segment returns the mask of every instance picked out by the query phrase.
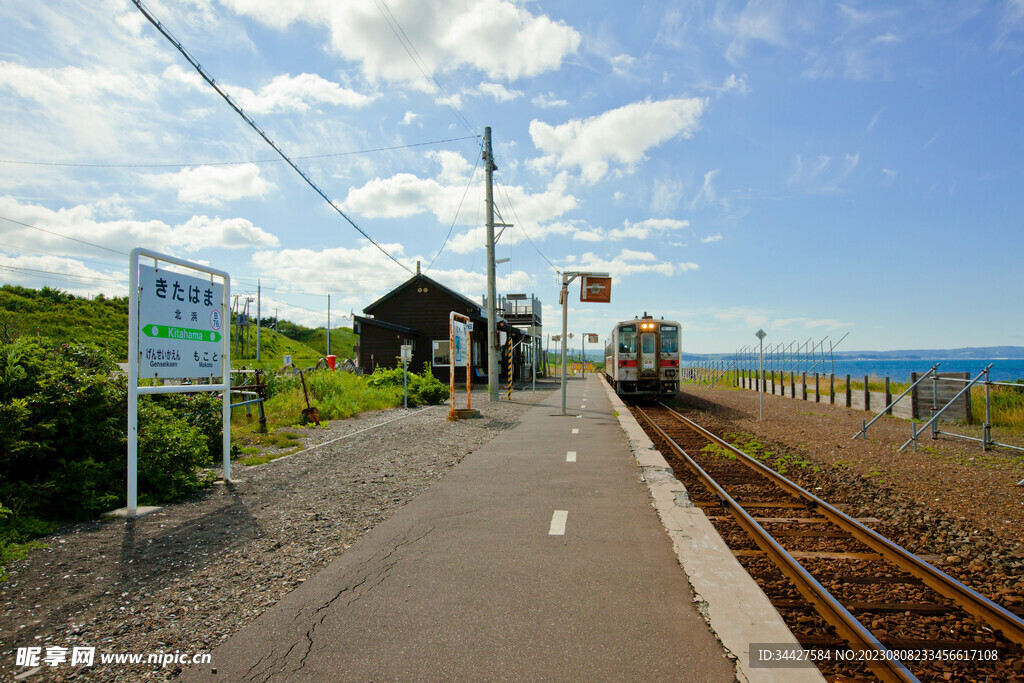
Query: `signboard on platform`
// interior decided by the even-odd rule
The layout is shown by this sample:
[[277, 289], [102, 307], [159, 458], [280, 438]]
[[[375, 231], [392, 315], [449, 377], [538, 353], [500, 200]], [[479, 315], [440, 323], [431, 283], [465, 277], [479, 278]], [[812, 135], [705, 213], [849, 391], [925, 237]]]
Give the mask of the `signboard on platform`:
[[451, 354], [451, 363], [453, 367], [466, 367], [468, 362], [469, 334], [467, 327], [467, 323], [457, 320], [451, 320], [452, 345]]
[[138, 376], [145, 378], [196, 378], [222, 375], [223, 343], [227, 323], [223, 303], [223, 284], [207, 278], [198, 278], [162, 268], [139, 264], [138, 269], [139, 286], [138, 333]]

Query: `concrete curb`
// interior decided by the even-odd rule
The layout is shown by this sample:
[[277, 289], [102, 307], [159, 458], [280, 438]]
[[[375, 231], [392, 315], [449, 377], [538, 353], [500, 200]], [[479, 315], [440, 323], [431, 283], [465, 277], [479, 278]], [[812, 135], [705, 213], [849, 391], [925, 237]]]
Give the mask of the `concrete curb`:
[[796, 681], [824, 681], [817, 669], [797, 668], [751, 668], [749, 664], [751, 643], [787, 644], [800, 646], [778, 613], [756, 583], [743, 568], [701, 510], [693, 505], [683, 484], [676, 479], [671, 468], [621, 400], [606, 382], [602, 382], [652, 497], [653, 503], [672, 542], [678, 560], [688, 578], [699, 610], [724, 647], [736, 658], [737, 677], [742, 681], [770, 683]]

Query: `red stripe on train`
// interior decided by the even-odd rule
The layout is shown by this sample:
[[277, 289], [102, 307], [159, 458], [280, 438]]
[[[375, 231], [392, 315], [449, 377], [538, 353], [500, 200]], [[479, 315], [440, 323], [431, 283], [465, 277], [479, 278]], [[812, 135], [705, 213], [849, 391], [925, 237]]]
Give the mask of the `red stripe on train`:
[[619, 367], [637, 367], [638, 365], [636, 360], [630, 360], [620, 359], [619, 363]]
[[667, 359], [662, 361], [661, 367], [679, 367], [679, 360], [669, 360]]

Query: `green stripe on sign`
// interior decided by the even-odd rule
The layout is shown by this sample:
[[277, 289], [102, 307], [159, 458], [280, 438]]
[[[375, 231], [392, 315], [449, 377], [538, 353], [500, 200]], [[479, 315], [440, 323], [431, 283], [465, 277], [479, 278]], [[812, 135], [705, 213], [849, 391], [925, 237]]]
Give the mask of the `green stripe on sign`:
[[187, 341], [206, 342], [216, 342], [222, 340], [222, 335], [218, 332], [179, 327], [150, 324], [143, 327], [142, 332], [148, 337]]

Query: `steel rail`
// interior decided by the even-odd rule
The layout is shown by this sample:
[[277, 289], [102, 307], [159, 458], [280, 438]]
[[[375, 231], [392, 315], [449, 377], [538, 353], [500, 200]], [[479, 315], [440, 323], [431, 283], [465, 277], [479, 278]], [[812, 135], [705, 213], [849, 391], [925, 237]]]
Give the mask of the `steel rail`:
[[682, 415], [663, 404], [659, 404], [666, 409], [678, 420], [708, 439], [734, 453], [746, 464], [761, 472], [789, 493], [808, 502], [817, 512], [892, 563], [916, 577], [933, 590], [952, 601], [967, 612], [1000, 631], [1006, 638], [1020, 645], [1024, 645], [1024, 620], [888, 539], [844, 513]]
[[786, 576], [791, 580], [799, 591], [856, 651], [875, 651], [879, 654], [864, 662], [880, 680], [888, 682], [919, 681], [916, 677], [822, 585], [787, 551], [734, 499], [670, 436], [643, 410], [638, 408], [641, 416], [654, 430], [662, 436], [677, 455], [682, 458], [699, 479], [724, 503], [739, 524], [780, 570]]

